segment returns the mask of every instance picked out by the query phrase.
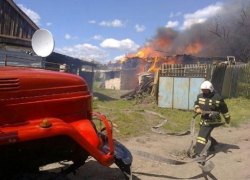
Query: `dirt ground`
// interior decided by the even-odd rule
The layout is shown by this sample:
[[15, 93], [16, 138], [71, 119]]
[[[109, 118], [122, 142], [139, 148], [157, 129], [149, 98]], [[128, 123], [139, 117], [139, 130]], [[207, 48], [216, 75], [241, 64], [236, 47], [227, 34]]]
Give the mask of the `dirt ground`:
[[[224, 127], [217, 127], [212, 133], [212, 135], [219, 143], [214, 154], [210, 155], [211, 159], [210, 159], [215, 165], [215, 167], [210, 174], [204, 175], [199, 167], [197, 163], [193, 163], [182, 165], [171, 165], [154, 161], [137, 155], [133, 155], [133, 163], [132, 167], [133, 175], [133, 180], [148, 180], [171, 179], [195, 179], [199, 180], [203, 179], [224, 180], [245, 180], [250, 179], [250, 173], [249, 169], [250, 165], [250, 123], [247, 124], [238, 128]], [[157, 134], [152, 132], [152, 133], [122, 141], [123, 144], [129, 149], [139, 150], [162, 156], [168, 158], [189, 161], [190, 159], [185, 156], [185, 152], [189, 147], [191, 139], [191, 135], [181, 136], [174, 136]], [[98, 164], [92, 157], [87, 163], [78, 170], [76, 175], [70, 174], [68, 177], [73, 180], [122, 180], [124, 179], [123, 175], [115, 164], [110, 167], [105, 167]]]

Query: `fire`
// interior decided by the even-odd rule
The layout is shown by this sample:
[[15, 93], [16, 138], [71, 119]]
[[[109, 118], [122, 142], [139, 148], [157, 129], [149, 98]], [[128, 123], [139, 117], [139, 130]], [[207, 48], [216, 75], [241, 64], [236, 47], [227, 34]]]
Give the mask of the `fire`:
[[139, 51], [139, 52], [141, 56], [143, 53], [143, 57], [137, 56], [141, 58], [155, 57], [160, 56], [160, 53], [156, 51], [157, 50], [151, 47], [146, 47], [144, 48]]
[[158, 39], [154, 44], [155, 47], [160, 47], [162, 49], [167, 49], [167, 48], [171, 42], [170, 38], [169, 37], [165, 37], [161, 39]]
[[142, 58], [145, 56], [144, 52], [143, 51], [139, 51], [136, 55], [137, 57]]
[[126, 62], [127, 59], [124, 57], [121, 59], [121, 63]]
[[[121, 63], [125, 63], [129, 58], [133, 61], [138, 61], [138, 67], [140, 71], [141, 72], [146, 71], [150, 72], [154, 72], [160, 69], [162, 64], [179, 64], [183, 63], [183, 59], [181, 55], [190, 54], [197, 54], [202, 50], [203, 46], [201, 42], [197, 41], [191, 44], [189, 44], [185, 46], [180, 46], [175, 48], [175, 51], [181, 53], [178, 57], [178, 54], [171, 53], [171, 46], [168, 46], [172, 43], [170, 39], [165, 37], [166, 38], [158, 39], [156, 41], [142, 48], [136, 53], [131, 53], [126, 55], [121, 61]], [[170, 53], [167, 52], [169, 51]]]
[[155, 57], [154, 60], [153, 64], [151, 66], [148, 71], [149, 72], [155, 72], [161, 69], [161, 65], [164, 64], [174, 64], [176, 63], [174, 59], [172, 58], [174, 57]]
[[136, 54], [130, 53], [131, 54], [127, 54], [126, 57], [127, 58], [131, 58], [136, 57]]
[[[160, 56], [160, 53], [156, 51], [156, 50], [151, 47], [146, 47], [142, 49], [135, 54], [131, 53], [126, 55], [125, 59], [127, 58], [132, 58], [136, 57], [143, 58], [153, 57]], [[124, 59], [121, 60], [123, 63]]]
[[196, 54], [200, 52], [202, 48], [202, 44], [198, 41], [192, 44], [189, 44], [186, 49], [185, 52], [189, 54]]
[[154, 60], [154, 62], [149, 69], [148, 72], [154, 72], [158, 70], [159, 68], [160, 70], [160, 67], [156, 67], [156, 65], [158, 61], [158, 57], [155, 57]]

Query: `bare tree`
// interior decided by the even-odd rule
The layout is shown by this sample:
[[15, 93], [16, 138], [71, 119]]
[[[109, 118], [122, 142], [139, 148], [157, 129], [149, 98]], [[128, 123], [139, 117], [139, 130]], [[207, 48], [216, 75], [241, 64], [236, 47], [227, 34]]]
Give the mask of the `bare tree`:
[[215, 51], [219, 51], [223, 55], [233, 55], [237, 57], [237, 59], [239, 59], [245, 62], [249, 62], [250, 60], [250, 4], [248, 4], [248, 6], [244, 8], [244, 6], [239, 14], [238, 18], [229, 20], [221, 19], [220, 16], [216, 16], [213, 21], [213, 28], [208, 30], [208, 32], [212, 34], [214, 39], [214, 42], [213, 47]]

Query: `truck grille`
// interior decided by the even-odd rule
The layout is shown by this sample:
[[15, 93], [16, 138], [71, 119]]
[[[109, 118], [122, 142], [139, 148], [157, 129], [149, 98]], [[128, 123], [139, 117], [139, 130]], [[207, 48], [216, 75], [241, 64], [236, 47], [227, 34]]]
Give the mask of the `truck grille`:
[[20, 86], [20, 82], [18, 78], [0, 78], [0, 90], [1, 92], [6, 91], [15, 91], [19, 90]]

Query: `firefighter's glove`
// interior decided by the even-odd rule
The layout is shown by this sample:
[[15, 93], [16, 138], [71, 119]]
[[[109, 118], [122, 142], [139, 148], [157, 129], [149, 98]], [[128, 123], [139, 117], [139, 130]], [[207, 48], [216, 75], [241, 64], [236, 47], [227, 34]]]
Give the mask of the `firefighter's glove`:
[[195, 111], [197, 114], [201, 114], [202, 112], [203, 111], [199, 108], [196, 108]]
[[209, 113], [209, 118], [211, 118], [213, 120], [220, 119], [220, 113], [215, 111], [211, 111], [211, 113]]
[[230, 122], [230, 117], [226, 118], [225, 119], [226, 123], [229, 124]]

